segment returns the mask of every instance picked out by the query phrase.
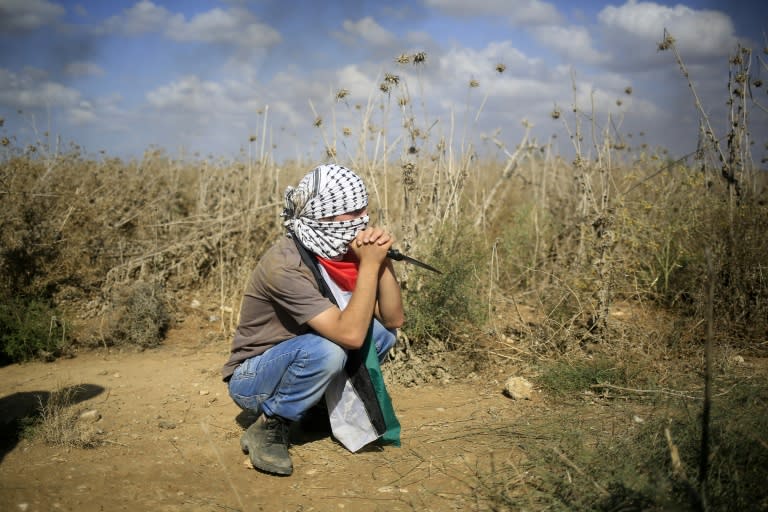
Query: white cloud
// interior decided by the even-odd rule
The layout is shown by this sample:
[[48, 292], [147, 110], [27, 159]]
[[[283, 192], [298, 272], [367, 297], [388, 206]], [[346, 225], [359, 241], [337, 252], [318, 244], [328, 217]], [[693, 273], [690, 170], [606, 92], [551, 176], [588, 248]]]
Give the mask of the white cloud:
[[80, 99], [80, 93], [76, 90], [55, 82], [48, 80], [45, 73], [35, 69], [26, 69], [20, 73], [16, 73], [9, 70], [0, 68], [0, 105], [14, 109], [29, 109], [53, 107], [69, 107], [77, 104]]
[[553, 4], [539, 0], [476, 0], [472, 2], [465, 0], [425, 0], [426, 5], [443, 11], [450, 14], [460, 16], [491, 16], [509, 19], [513, 24], [519, 25], [560, 24], [563, 18]]
[[452, 77], [462, 77], [462, 86], [471, 78], [482, 80], [487, 80], [498, 74], [495, 68], [496, 64], [503, 64], [506, 68], [503, 75], [530, 76], [540, 74], [542, 70], [541, 61], [535, 58], [530, 58], [519, 50], [513, 47], [509, 41], [491, 43], [486, 47], [480, 50], [476, 50], [468, 48], [456, 48], [439, 57], [439, 67], [442, 75], [446, 80]]
[[97, 116], [91, 103], [84, 100], [77, 105], [70, 108], [67, 113], [68, 119], [69, 122], [74, 125], [83, 125], [91, 123], [97, 120]]
[[356, 40], [361, 39], [371, 45], [380, 47], [392, 45], [396, 40], [395, 35], [385, 29], [380, 25], [371, 17], [365, 17], [356, 22], [345, 20], [343, 26], [344, 31]]
[[66, 65], [64, 69], [64, 73], [69, 76], [77, 78], [79, 77], [94, 76], [99, 76], [104, 74], [104, 70], [100, 66], [93, 62], [89, 61], [73, 61]]
[[346, 89], [350, 91], [350, 99], [359, 101], [367, 99], [372, 92], [378, 90], [378, 85], [375, 81], [375, 75], [363, 72], [357, 65], [349, 65], [344, 67], [337, 72], [337, 82], [340, 88]]
[[150, 105], [158, 109], [201, 112], [212, 110], [218, 110], [222, 112], [231, 112], [234, 106], [228, 96], [222, 84], [210, 81], [205, 81], [194, 75], [189, 75], [171, 83], [157, 88], [147, 93], [146, 97]]
[[52, 3], [45, 0], [3, 0], [0, 4], [0, 32], [22, 32], [31, 31], [54, 22], [66, 12], [64, 8], [57, 4]]
[[618, 46], [623, 50], [631, 47], [644, 49], [643, 53], [655, 51], [657, 43], [663, 39], [663, 32], [665, 28], [671, 33], [684, 57], [701, 57], [722, 56], [735, 48], [736, 40], [733, 23], [729, 17], [723, 13], [711, 10], [697, 10], [680, 4], [670, 7], [650, 2], [640, 2], [630, 0], [620, 7], [607, 6], [598, 15], [598, 19], [610, 36], [609, 44], [614, 47]]
[[188, 21], [180, 14], [173, 16], [167, 28], [166, 33], [170, 38], [179, 41], [198, 41], [210, 43], [222, 43], [245, 48], [258, 48], [269, 47], [282, 41], [280, 34], [273, 28], [256, 20], [247, 10], [241, 9], [222, 10], [217, 8], [197, 15]]
[[152, 32], [162, 33], [170, 39], [182, 42], [195, 42], [224, 44], [247, 49], [255, 49], [273, 46], [282, 40], [279, 32], [267, 25], [258, 21], [248, 10], [241, 8], [223, 9], [217, 8], [195, 15], [189, 20], [182, 14], [175, 14], [149, 0], [142, 0], [130, 8], [125, 10], [119, 15], [109, 18], [102, 27], [101, 33], [117, 33], [125, 35], [135, 35]]
[[135, 35], [150, 32], [162, 31], [169, 21], [172, 15], [168, 10], [161, 6], [155, 4], [149, 0], [142, 0], [130, 8], [125, 10], [119, 15], [113, 16], [106, 20], [102, 28], [102, 32], [108, 33], [116, 33], [126, 35]]
[[543, 45], [553, 50], [571, 62], [578, 63], [598, 64], [604, 61], [607, 57], [596, 50], [593, 46], [592, 38], [586, 27], [580, 26], [569, 26], [571, 27], [548, 25], [542, 25], [532, 29], [533, 36]]

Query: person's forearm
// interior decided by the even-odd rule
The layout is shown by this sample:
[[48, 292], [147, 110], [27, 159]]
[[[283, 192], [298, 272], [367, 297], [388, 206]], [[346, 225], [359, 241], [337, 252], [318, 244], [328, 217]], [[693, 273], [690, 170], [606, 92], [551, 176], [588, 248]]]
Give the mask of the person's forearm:
[[393, 267], [391, 261], [382, 266], [378, 281], [377, 308], [377, 315], [380, 322], [387, 328], [392, 329], [401, 327], [404, 322], [404, 311], [402, 301], [402, 296], [399, 284], [395, 276]]

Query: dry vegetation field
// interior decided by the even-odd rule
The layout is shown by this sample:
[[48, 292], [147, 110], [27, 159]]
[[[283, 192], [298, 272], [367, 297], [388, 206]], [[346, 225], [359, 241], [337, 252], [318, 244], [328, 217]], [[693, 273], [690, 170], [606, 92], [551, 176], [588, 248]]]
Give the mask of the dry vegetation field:
[[[274, 162], [262, 133], [254, 134], [238, 160], [208, 158], [175, 159], [158, 148], [133, 161], [83, 154], [75, 144], [64, 150], [49, 138], [25, 149], [6, 136], [0, 148], [0, 350], [0, 409], [4, 439], [0, 464], [0, 509], [25, 510], [118, 508], [172, 510], [569, 510], [768, 510], [768, 181], [761, 157], [767, 141], [752, 141], [748, 116], [765, 115], [746, 94], [751, 54], [742, 48], [729, 62], [729, 132], [716, 134], [700, 104], [703, 131], [697, 152], [677, 158], [660, 149], [632, 145], [632, 138], [598, 122], [579, 106], [552, 115], [569, 129], [574, 156], [566, 159], [527, 136], [513, 147], [492, 136], [499, 156], [480, 159], [472, 146], [437, 134], [399, 76], [385, 75], [380, 98], [367, 105], [347, 106], [342, 88], [336, 106], [360, 111], [359, 127], [328, 127], [319, 114], [315, 122], [327, 146], [322, 159], [355, 168], [369, 184], [372, 221], [395, 230], [401, 250], [444, 270], [440, 276], [398, 263], [409, 318], [385, 372], [404, 426], [404, 446], [351, 455], [327, 438], [297, 438], [298, 472], [289, 479], [275, 479], [244, 468], [237, 447], [241, 419], [217, 377], [237, 318], [243, 283], [261, 254], [281, 232], [281, 192], [318, 162]], [[512, 401], [500, 392], [511, 375], [526, 377], [536, 389], [530, 401]], [[381, 128], [399, 119], [400, 133]], [[664, 44], [684, 67], [670, 38]]]

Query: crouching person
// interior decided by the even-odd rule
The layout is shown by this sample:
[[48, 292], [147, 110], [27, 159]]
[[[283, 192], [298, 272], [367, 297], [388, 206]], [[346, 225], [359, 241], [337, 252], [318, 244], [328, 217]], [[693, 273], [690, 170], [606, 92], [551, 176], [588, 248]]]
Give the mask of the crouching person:
[[401, 292], [387, 253], [395, 239], [386, 229], [368, 226], [368, 196], [363, 181], [351, 170], [335, 165], [321, 165], [305, 176], [295, 188], [289, 186], [285, 193], [284, 224], [288, 232], [265, 252], [248, 281], [230, 356], [222, 370], [231, 398], [243, 409], [253, 412], [258, 418], [243, 434], [240, 443], [255, 468], [278, 475], [291, 475], [293, 467], [289, 452], [289, 428], [292, 422], [300, 421], [310, 408], [321, 402], [331, 382], [343, 372], [349, 358], [356, 357], [366, 339], [380, 362], [396, 341], [395, 332], [404, 322]]

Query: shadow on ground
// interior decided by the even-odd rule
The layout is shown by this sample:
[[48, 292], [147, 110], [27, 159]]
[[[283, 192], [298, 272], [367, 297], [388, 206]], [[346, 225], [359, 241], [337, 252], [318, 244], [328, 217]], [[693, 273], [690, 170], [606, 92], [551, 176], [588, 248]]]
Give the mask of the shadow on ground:
[[[16, 393], [0, 398], [0, 463], [6, 455], [12, 451], [20, 440], [25, 423], [33, 421], [39, 416], [41, 410], [47, 403], [54, 392], [48, 391], [27, 391]], [[71, 392], [71, 404], [73, 405], [97, 396], [104, 391], [104, 387], [93, 384], [81, 384], [74, 386], [70, 386], [59, 391], [64, 393]]]

